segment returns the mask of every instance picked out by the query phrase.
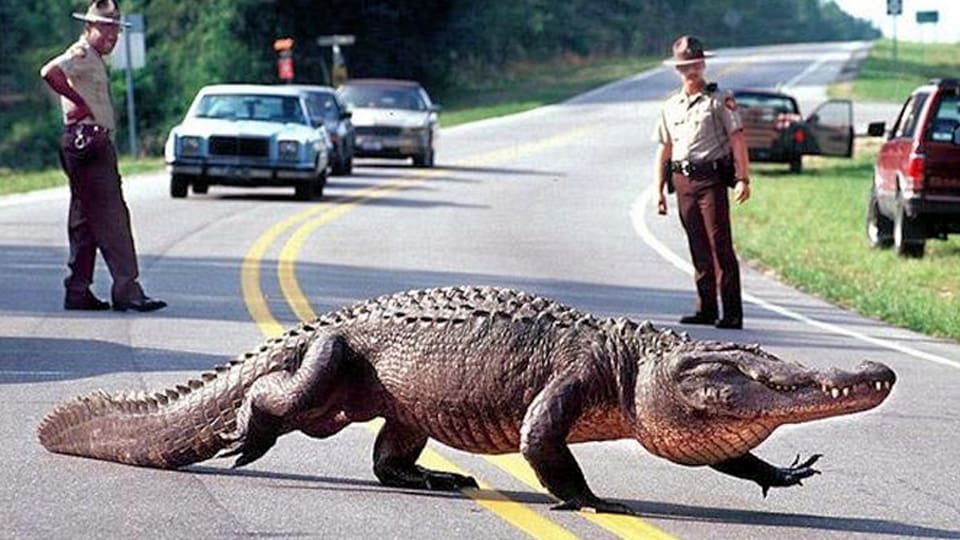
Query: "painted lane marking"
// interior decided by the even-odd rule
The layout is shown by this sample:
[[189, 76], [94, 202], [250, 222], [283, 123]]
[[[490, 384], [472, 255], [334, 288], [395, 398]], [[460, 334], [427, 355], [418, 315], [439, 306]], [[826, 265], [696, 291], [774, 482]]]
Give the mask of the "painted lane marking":
[[[743, 292], [743, 299], [767, 310], [827, 332], [852, 338], [880, 348], [886, 349], [951, 368], [960, 369], [960, 362], [916, 349], [900, 343], [873, 337], [866, 334], [837, 325], [816, 320], [748, 293]], [[647, 201], [653, 201], [656, 194], [656, 187], [651, 184], [634, 202], [631, 209], [631, 218], [636, 232], [647, 245], [653, 249], [663, 258], [680, 270], [690, 275], [694, 274], [692, 264], [673, 252], [652, 233], [646, 224]]]
[[[436, 171], [389, 186], [347, 199], [341, 208], [329, 211], [312, 219], [308, 216], [298, 221], [300, 225], [283, 246], [278, 264], [278, 275], [283, 293], [292, 311], [302, 320], [314, 320], [317, 316], [299, 285], [295, 272], [295, 264], [310, 234], [320, 227], [340, 217], [348, 211], [368, 200], [384, 196], [391, 192], [419, 184], [440, 173]], [[461, 490], [463, 494], [518, 528], [536, 538], [559, 538], [557, 528], [567, 534], [566, 538], [576, 538], [553, 522], [532, 510], [522, 503], [510, 499], [501, 493], [495, 491], [482, 483], [483, 492], [469, 489]], [[653, 538], [665, 540], [675, 538], [636, 517], [580, 512], [575, 513], [623, 539]], [[462, 166], [487, 165], [569, 142], [596, 128], [583, 128], [539, 141], [493, 151], [458, 164]], [[430, 448], [426, 448], [417, 462], [423, 466], [460, 472], [449, 460]], [[536, 480], [530, 466], [505, 468], [499, 465], [501, 469], [540, 491], [546, 493]], [[530, 484], [529, 478], [533, 478], [534, 484]], [[433, 467], [429, 463], [441, 464]]]
[[[600, 513], [578, 512], [580, 516], [592, 522], [611, 533], [621, 538], [663, 540], [674, 540], [675, 537], [633, 516]], [[539, 492], [553, 497], [540, 483], [534, 471], [520, 454], [506, 454], [485, 456], [485, 459], [521, 481], [529, 487]]]

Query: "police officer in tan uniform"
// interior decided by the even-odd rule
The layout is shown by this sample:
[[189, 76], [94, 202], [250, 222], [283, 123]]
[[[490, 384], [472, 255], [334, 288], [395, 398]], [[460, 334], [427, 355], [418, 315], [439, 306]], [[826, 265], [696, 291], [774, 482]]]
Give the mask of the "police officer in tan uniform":
[[[740, 120], [732, 93], [719, 91], [715, 84], [709, 84], [704, 80], [705, 58], [713, 55], [704, 52], [702, 44], [693, 36], [682, 36], [673, 44], [673, 57], [663, 62], [675, 67], [682, 81], [682, 89], [666, 100], [659, 118], [654, 137], [659, 144], [655, 163], [659, 197], [658, 212], [666, 215], [668, 205], [665, 191], [670, 182], [675, 189], [681, 222], [685, 230], [694, 267], [697, 292], [696, 312], [681, 318], [682, 324], [705, 324], [728, 329], [742, 329], [743, 317], [739, 267], [733, 247], [729, 215], [728, 187], [733, 187], [733, 196], [739, 204], [750, 198], [748, 155]], [[717, 298], [718, 284], [723, 308], [721, 318]]]
[[60, 143], [60, 162], [69, 180], [71, 195], [68, 224], [70, 274], [64, 281], [66, 289], [64, 308], [70, 310], [106, 310], [111, 305], [98, 299], [89, 289], [93, 279], [96, 253], [99, 248], [113, 278], [111, 296], [114, 310], [151, 311], [165, 307], [166, 303], [146, 296], [138, 281], [139, 273], [128, 208], [123, 197], [115, 150], [111, 137], [115, 125], [114, 114], [109, 91], [109, 79], [103, 57], [112, 51], [117, 41], [121, 25], [120, 15], [114, 0], [94, 0], [85, 14], [74, 13], [73, 17], [86, 22], [81, 38], [60, 55], [43, 66], [40, 73], [50, 88], [60, 95], [65, 127]]

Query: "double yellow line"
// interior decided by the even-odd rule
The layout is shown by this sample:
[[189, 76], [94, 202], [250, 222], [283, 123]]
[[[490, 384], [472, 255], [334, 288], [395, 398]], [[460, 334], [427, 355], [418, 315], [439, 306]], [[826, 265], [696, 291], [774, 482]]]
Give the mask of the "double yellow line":
[[[295, 264], [309, 236], [319, 228], [337, 219], [356, 207], [369, 201], [425, 182], [441, 172], [433, 169], [416, 177], [398, 178], [361, 190], [350, 196], [336, 201], [321, 203], [278, 222], [265, 231], [252, 245], [243, 261], [241, 269], [241, 284], [243, 297], [252, 318], [266, 337], [282, 335], [284, 329], [272, 313], [268, 300], [261, 287], [261, 268], [268, 252], [280, 238], [293, 229], [280, 250], [277, 265], [277, 273], [281, 291], [288, 306], [300, 320], [311, 320], [318, 317], [300, 288], [295, 271]], [[576, 535], [522, 503], [513, 500], [478, 479], [480, 490], [464, 489], [463, 494], [516, 528], [537, 539], [578, 539]], [[576, 513], [620, 538], [668, 540], [674, 537], [632, 516], [580, 512]], [[539, 141], [494, 151], [460, 164], [467, 166], [488, 165], [529, 154], [585, 137], [590, 128], [581, 128]], [[528, 464], [517, 453], [504, 456], [486, 456], [487, 460], [538, 492], [546, 493]], [[465, 474], [469, 474], [439, 453], [427, 447], [417, 463], [425, 467]]]

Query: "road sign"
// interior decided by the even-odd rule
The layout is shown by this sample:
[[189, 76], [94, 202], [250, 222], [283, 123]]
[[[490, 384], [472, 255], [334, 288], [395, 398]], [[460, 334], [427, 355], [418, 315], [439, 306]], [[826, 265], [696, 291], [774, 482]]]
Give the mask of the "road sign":
[[317, 38], [317, 44], [320, 46], [347, 45], [353, 45], [355, 42], [355, 35], [328, 35], [326, 36], [321, 36]]
[[887, 15], [902, 15], [902, 0], [887, 0]]
[[939, 13], [936, 9], [931, 11], [916, 11], [916, 22], [921, 24], [926, 23], [938, 23], [939, 17]]

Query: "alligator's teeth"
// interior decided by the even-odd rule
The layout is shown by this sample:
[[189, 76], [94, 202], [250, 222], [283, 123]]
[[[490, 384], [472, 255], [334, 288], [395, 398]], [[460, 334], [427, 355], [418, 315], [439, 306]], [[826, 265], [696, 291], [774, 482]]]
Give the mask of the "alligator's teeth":
[[832, 397], [834, 398], [838, 398], [840, 394], [840, 390], [837, 388], [832, 388], [830, 392]]
[[880, 381], [876, 381], [875, 383], [875, 387], [878, 391], [882, 390], [883, 386], [883, 385]]
[[796, 391], [798, 388], [797, 384], [790, 387], [791, 392], [792, 391]]
[[850, 392], [850, 388], [848, 387], [844, 387], [846, 388], [843, 388], [842, 392], [844, 396], [849, 396]]
[[821, 385], [821, 389], [822, 393], [826, 394], [829, 393], [829, 388], [825, 385]]
[[885, 381], [883, 384], [885, 389], [889, 389], [893, 386], [892, 385], [889, 381]]

